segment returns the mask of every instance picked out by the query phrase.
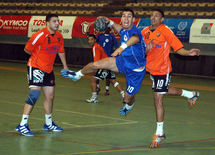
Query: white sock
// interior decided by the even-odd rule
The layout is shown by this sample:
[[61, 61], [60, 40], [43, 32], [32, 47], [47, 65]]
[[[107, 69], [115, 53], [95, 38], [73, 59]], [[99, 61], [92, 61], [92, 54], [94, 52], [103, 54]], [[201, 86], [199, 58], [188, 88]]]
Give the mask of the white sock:
[[92, 98], [97, 98], [97, 92], [92, 92]]
[[51, 125], [52, 123], [52, 114], [45, 114], [45, 119], [46, 125]]
[[123, 92], [122, 90], [120, 93], [123, 98], [124, 98], [125, 94], [124, 90]]
[[106, 86], [106, 91], [109, 91], [109, 86]]
[[181, 96], [189, 98], [192, 98], [193, 96], [193, 92], [191, 91], [183, 90], [182, 88], [182, 95]]
[[21, 127], [22, 126], [28, 123], [28, 121], [29, 115], [24, 115], [23, 113], [22, 119], [20, 123]]
[[156, 135], [163, 135], [163, 123], [165, 122], [157, 122], [157, 126]]
[[77, 76], [81, 76], [81, 77], [85, 75], [81, 73], [81, 70], [80, 70], [77, 72], [76, 73]]
[[134, 106], [134, 102], [131, 106], [127, 104], [125, 104], [126, 109], [129, 109], [133, 107]]

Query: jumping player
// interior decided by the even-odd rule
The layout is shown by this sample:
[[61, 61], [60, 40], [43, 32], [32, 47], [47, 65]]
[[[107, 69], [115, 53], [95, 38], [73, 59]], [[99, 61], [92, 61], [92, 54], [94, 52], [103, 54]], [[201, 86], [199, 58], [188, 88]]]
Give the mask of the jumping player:
[[[145, 67], [146, 63], [145, 54], [145, 48], [146, 46], [140, 31], [136, 27], [134, 24], [135, 19], [133, 10], [129, 9], [123, 9], [121, 19], [122, 26], [121, 26], [106, 18], [106, 20], [112, 28], [114, 28], [116, 32], [119, 32], [121, 36], [121, 46], [115, 50], [111, 57], [106, 58], [96, 62], [90, 63], [83, 68], [79, 72], [66, 71], [62, 71], [62, 76], [71, 78], [75, 81], [79, 80], [83, 76], [87, 74], [91, 73], [99, 69], [107, 69], [116, 72], [124, 73], [126, 78], [126, 82], [127, 86], [124, 99], [123, 98], [124, 106], [120, 110], [120, 115], [126, 115], [133, 108], [135, 99], [135, 95], [139, 90], [141, 86], [143, 78], [145, 74]], [[150, 44], [146, 47], [150, 49], [153, 46], [149, 43]]]
[[199, 92], [195, 91], [187, 91], [187, 90], [169, 87], [171, 76], [172, 67], [171, 66], [171, 62], [169, 56], [172, 47], [174, 49], [175, 53], [186, 56], [195, 56], [200, 54], [200, 49], [194, 49], [186, 50], [183, 45], [170, 29], [166, 25], [162, 24], [164, 19], [164, 15], [163, 11], [159, 10], [154, 10], [151, 16], [151, 25], [142, 30], [142, 34], [146, 43], [153, 39], [154, 44], [157, 45], [152, 48], [147, 54], [147, 60], [146, 69], [150, 74], [153, 83], [152, 87], [154, 90], [154, 103], [156, 111], [157, 129], [155, 133], [151, 144], [150, 145], [151, 148], [155, 148], [159, 146], [160, 142], [165, 139], [165, 135], [163, 130], [164, 116], [164, 112], [163, 99], [164, 95], [173, 95], [182, 96], [188, 98], [189, 103], [192, 108], [196, 101], [199, 96]]

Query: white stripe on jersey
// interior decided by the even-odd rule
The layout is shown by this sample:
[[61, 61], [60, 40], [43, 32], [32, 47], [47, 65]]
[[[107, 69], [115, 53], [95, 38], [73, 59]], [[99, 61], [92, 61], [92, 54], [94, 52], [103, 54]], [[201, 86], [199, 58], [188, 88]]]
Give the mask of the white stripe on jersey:
[[38, 40], [44, 33], [45, 32], [41, 32], [41, 33], [37, 35], [37, 36], [32, 43], [33, 46]]
[[95, 56], [95, 45], [93, 48], [93, 59]]

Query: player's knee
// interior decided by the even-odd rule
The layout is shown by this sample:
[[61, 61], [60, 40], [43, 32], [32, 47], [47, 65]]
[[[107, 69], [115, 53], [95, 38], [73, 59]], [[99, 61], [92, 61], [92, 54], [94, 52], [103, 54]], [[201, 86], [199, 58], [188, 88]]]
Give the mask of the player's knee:
[[50, 94], [46, 96], [46, 99], [49, 100], [54, 100], [54, 96], [56, 96], [54, 94]]
[[40, 90], [30, 90], [30, 91], [29, 95], [25, 101], [27, 104], [34, 106], [36, 103], [36, 102], [38, 99], [40, 95]]
[[117, 87], [119, 84], [120, 83], [116, 82], [114, 83], [114, 87]]
[[99, 69], [100, 66], [98, 62], [93, 62], [92, 64], [92, 68], [95, 69]]

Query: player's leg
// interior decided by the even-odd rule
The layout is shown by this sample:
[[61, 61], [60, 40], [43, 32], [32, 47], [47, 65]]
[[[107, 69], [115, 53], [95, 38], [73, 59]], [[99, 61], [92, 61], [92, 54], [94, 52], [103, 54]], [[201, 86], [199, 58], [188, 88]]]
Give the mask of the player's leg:
[[53, 72], [52, 72], [48, 74], [46, 73], [44, 77], [43, 87], [42, 87], [44, 94], [45, 98], [43, 103], [44, 107], [45, 115], [45, 122], [43, 128], [45, 130], [53, 131], [57, 132], [61, 132], [63, 129], [56, 125], [52, 119], [53, 108], [53, 104], [55, 95], [55, 77]]
[[99, 80], [97, 78], [96, 83], [96, 89], [97, 95], [98, 95], [101, 89], [100, 90]]
[[34, 134], [34, 133], [30, 131], [30, 129], [28, 125], [29, 116], [33, 109], [40, 95], [41, 86], [43, 81], [44, 73], [44, 72], [38, 69], [32, 67], [28, 67], [27, 69], [28, 81], [30, 90], [28, 95], [25, 101], [24, 109], [22, 117], [20, 124], [16, 127], [16, 131], [20, 132], [22, 135], [27, 136], [33, 136]]
[[118, 91], [120, 93], [123, 99], [125, 97], [125, 93], [122, 87], [119, 83], [119, 82], [116, 81], [116, 79], [111, 79], [111, 82], [113, 85]]
[[117, 72], [118, 72], [118, 69], [116, 65], [116, 58], [114, 57], [110, 57], [94, 62], [92, 62], [87, 65], [83, 68], [77, 72], [70, 71], [64, 70], [61, 71], [61, 75], [66, 78], [70, 78], [74, 81], [77, 81], [78, 80], [83, 76], [87, 74], [89, 74], [95, 72], [99, 69], [104, 69], [111, 70]]
[[135, 95], [139, 90], [142, 84], [142, 81], [145, 75], [145, 69], [142, 70], [137, 72], [129, 69], [125, 69], [124, 71], [126, 79], [126, 82], [127, 86], [124, 99], [123, 98], [124, 106], [120, 109], [120, 113], [121, 115], [125, 115], [130, 111], [131, 111], [135, 103]]
[[96, 92], [97, 85], [96, 87], [97, 84], [96, 83], [97, 79], [93, 76], [91, 78], [91, 90], [92, 94], [91, 98], [86, 100], [86, 102], [91, 103], [97, 103], [98, 102], [97, 97], [97, 90]]
[[109, 89], [110, 85], [110, 80], [111, 82], [110, 78], [106, 78], [106, 82], [105, 93], [103, 93], [107, 96], [110, 95]]
[[156, 113], [157, 127], [156, 131], [153, 137], [152, 143], [150, 144], [150, 148], [157, 148], [162, 140], [165, 139], [165, 136], [163, 128], [164, 121], [164, 117], [165, 111], [163, 104], [163, 99], [164, 95], [168, 92], [168, 88], [170, 80], [170, 75], [168, 74], [166, 75], [160, 75], [156, 76], [150, 75], [150, 77], [152, 80], [153, 84], [152, 88], [154, 89], [154, 104]]
[[198, 91], [190, 91], [182, 89], [171, 87], [168, 89], [168, 91], [167, 95], [171, 95], [182, 96], [187, 98], [189, 103], [189, 107], [191, 108], [195, 105], [196, 101], [198, 98], [200, 94]]

